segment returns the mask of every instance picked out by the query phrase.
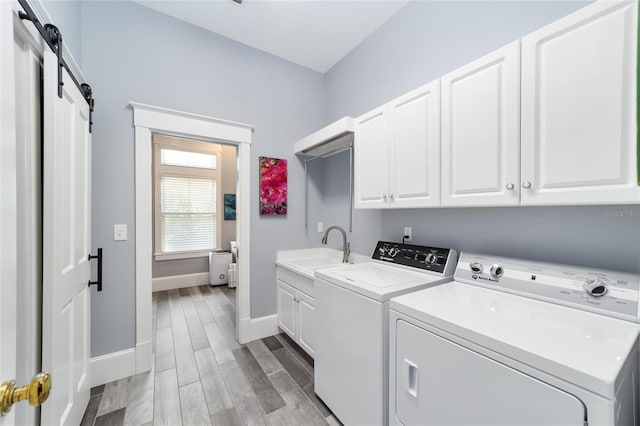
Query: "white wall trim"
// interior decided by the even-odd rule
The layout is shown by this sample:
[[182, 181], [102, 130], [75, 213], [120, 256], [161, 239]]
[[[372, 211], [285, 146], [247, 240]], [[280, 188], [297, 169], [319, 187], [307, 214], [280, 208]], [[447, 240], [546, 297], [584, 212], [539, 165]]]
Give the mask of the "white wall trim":
[[209, 275], [206, 271], [201, 273], [195, 273], [162, 277], [152, 278], [152, 292], [191, 287], [209, 284]]
[[[154, 133], [232, 144], [238, 146], [238, 172], [236, 238], [241, 255], [238, 267], [237, 313], [236, 320], [236, 335], [241, 344], [252, 340], [250, 314], [250, 193], [252, 125], [245, 124], [134, 102], [130, 102], [134, 112], [135, 140], [135, 189], [136, 287], [136, 348], [146, 347], [146, 343], [152, 340], [151, 305], [153, 248], [152, 243], [152, 137]], [[151, 369], [151, 352], [135, 356], [135, 372], [140, 373]]]
[[132, 348], [125, 350], [111, 353], [96, 357], [91, 358], [89, 362], [89, 370], [90, 386], [93, 387], [131, 376], [136, 374], [136, 349]]
[[250, 323], [246, 326], [251, 332], [250, 340], [256, 340], [275, 335], [279, 333], [277, 322], [277, 314], [272, 314], [274, 315], [270, 315], [252, 319], [248, 319], [242, 320]]

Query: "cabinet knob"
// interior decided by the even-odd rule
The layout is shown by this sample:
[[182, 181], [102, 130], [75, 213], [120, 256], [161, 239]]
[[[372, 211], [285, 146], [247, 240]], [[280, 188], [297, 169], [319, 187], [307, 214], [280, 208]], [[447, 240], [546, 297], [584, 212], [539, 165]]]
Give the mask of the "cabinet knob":
[[393, 195], [391, 192], [389, 195], [390, 200], [391, 199], [393, 199]]
[[386, 199], [387, 198], [387, 194], [382, 194], [382, 199]]
[[522, 186], [524, 189], [528, 189], [531, 188], [532, 185], [531, 182], [527, 181], [523, 183]]
[[512, 183], [508, 183], [506, 186], [506, 189], [509, 190], [513, 190], [515, 187], [516, 186]]

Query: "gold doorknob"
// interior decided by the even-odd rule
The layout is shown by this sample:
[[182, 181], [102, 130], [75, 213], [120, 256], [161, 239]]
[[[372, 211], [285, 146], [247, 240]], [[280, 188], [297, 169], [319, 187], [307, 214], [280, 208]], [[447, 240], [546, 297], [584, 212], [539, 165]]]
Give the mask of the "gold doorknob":
[[30, 405], [35, 406], [39, 405], [46, 401], [49, 395], [51, 387], [51, 375], [46, 372], [42, 372], [35, 375], [27, 386], [19, 387], [15, 387], [15, 380], [5, 381], [0, 386], [0, 416], [4, 416], [10, 411], [12, 406], [16, 403], [26, 399]]

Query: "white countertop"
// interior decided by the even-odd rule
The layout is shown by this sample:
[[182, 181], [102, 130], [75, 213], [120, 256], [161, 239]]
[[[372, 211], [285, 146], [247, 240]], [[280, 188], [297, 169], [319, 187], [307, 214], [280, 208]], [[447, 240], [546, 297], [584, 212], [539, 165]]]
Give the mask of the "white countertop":
[[[343, 251], [324, 247], [319, 248], [314, 248], [277, 251], [276, 258], [276, 265], [283, 267], [313, 280], [315, 271], [324, 268], [342, 265]], [[351, 253], [349, 257], [349, 263], [359, 263], [369, 261], [370, 257], [355, 253]]]

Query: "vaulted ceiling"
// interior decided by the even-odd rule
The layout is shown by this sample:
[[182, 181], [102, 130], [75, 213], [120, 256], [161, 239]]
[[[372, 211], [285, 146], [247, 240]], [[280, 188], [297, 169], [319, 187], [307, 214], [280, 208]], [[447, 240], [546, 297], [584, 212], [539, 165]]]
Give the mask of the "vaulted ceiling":
[[198, 1], [188, 0], [133, 0], [142, 5], [290, 61], [323, 73], [328, 70], [404, 6], [409, 0], [244, 0], [241, 4], [231, 0]]

